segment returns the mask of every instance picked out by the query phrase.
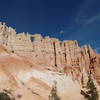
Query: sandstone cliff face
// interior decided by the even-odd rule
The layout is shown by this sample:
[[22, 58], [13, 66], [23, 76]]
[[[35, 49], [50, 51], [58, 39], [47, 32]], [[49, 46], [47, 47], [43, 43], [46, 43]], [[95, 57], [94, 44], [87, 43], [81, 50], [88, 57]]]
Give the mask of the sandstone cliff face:
[[81, 94], [80, 93], [81, 86], [77, 83], [79, 82], [74, 82], [71, 78], [70, 76], [66, 76], [66, 74], [55, 71], [50, 71], [45, 69], [40, 66], [36, 66], [38, 65], [33, 63], [35, 62], [31, 62], [29, 58], [28, 60], [27, 57], [19, 55], [20, 54], [12, 53], [12, 52], [7, 50], [2, 46], [0, 46], [0, 92], [2, 91], [8, 93], [6, 94], [12, 95], [10, 96], [16, 99], [14, 100], [48, 100], [48, 97], [49, 95], [55, 80], [57, 83], [57, 87], [58, 93], [61, 98], [61, 100], [66, 100], [66, 98], [69, 100], [85, 100]]
[[78, 44], [76, 40], [60, 41], [58, 39], [46, 37], [43, 38], [40, 34], [34, 34], [36, 35], [22, 33], [16, 34], [16, 31], [13, 29], [9, 27], [8, 27], [4, 24], [0, 24], [0, 44], [6, 47], [6, 49], [7, 49], [20, 55], [27, 56], [30, 60], [30, 61], [42, 66], [49, 68], [55, 68], [60, 71], [63, 72], [67, 73], [69, 76], [69, 74], [73, 77], [74, 75], [74, 79], [82, 80], [81, 79], [83, 75], [84, 77], [83, 72], [84, 69], [87, 73], [87, 75], [89, 74], [93, 74], [94, 76], [98, 81], [99, 83], [100, 77], [100, 57], [91, 47], [86, 45], [82, 47], [78, 46]]

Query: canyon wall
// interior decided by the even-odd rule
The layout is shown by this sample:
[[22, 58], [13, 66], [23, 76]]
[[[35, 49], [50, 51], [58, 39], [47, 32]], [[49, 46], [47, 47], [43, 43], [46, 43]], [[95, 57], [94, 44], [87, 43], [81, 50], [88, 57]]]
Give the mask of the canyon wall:
[[[12, 28], [5, 25], [5, 23], [0, 23], [0, 44], [6, 47], [6, 49], [24, 56], [29, 56], [29, 59], [33, 62], [42, 66], [45, 66], [49, 68], [51, 67], [53, 68], [57, 68], [61, 71], [65, 72], [67, 74], [71, 74], [72, 77], [74, 75], [75, 78], [77, 78], [81, 75], [81, 79], [84, 73], [84, 69], [87, 73], [88, 74], [93, 74], [96, 79], [100, 82], [100, 55], [95, 52], [91, 47], [86, 45], [81, 47], [79, 46], [76, 40], [69, 40], [61, 41], [55, 38], [51, 38], [47, 36], [48, 37], [43, 37], [39, 34], [34, 34], [34, 35], [27, 33], [21, 33], [17, 34], [15, 30]], [[81, 74], [80, 73], [81, 71]]]

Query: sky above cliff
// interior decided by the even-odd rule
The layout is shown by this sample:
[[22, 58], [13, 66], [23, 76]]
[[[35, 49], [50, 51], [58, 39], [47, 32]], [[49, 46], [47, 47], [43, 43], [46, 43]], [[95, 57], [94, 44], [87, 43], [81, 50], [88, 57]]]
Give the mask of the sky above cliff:
[[60, 39], [61, 40], [78, 40], [80, 45], [89, 44], [100, 53], [100, 0], [4, 0], [0, 1], [0, 21], [6, 22], [6, 24], [16, 29], [17, 32], [23, 32], [36, 33], [40, 33], [44, 36], [50, 35], [48, 36], [53, 37], [55, 37]]

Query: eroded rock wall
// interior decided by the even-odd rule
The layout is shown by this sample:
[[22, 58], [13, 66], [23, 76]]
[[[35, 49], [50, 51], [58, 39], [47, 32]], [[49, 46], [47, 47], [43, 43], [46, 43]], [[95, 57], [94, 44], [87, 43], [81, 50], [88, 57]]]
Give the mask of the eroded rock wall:
[[4, 45], [5, 47], [13, 52], [15, 52], [19, 54], [29, 56], [31, 61], [35, 62], [37, 64], [49, 67], [57, 68], [64, 72], [69, 73], [70, 73], [72, 77], [73, 75], [77, 77], [75, 78], [82, 78], [82, 74], [83, 70], [86, 70], [87, 74], [92, 74], [94, 75], [96, 79], [100, 80], [100, 55], [96, 54], [96, 53], [91, 47], [86, 45], [82, 47], [78, 46], [78, 44], [76, 40], [71, 40], [61, 41], [55, 38], [44, 37], [44, 38], [39, 34], [31, 35], [33, 34], [26, 33], [28, 34], [22, 33], [16, 34], [16, 32], [13, 28], [9, 27], [7, 27], [4, 23], [0, 23], [0, 44]]

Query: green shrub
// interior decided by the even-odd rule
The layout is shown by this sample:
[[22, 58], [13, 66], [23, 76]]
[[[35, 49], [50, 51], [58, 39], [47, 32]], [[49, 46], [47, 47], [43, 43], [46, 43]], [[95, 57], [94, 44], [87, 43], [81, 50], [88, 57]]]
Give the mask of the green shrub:
[[11, 100], [10, 96], [3, 92], [0, 92], [0, 100]]
[[52, 89], [49, 96], [49, 100], [62, 100], [60, 98], [57, 94], [57, 88], [55, 84], [52, 88]]

